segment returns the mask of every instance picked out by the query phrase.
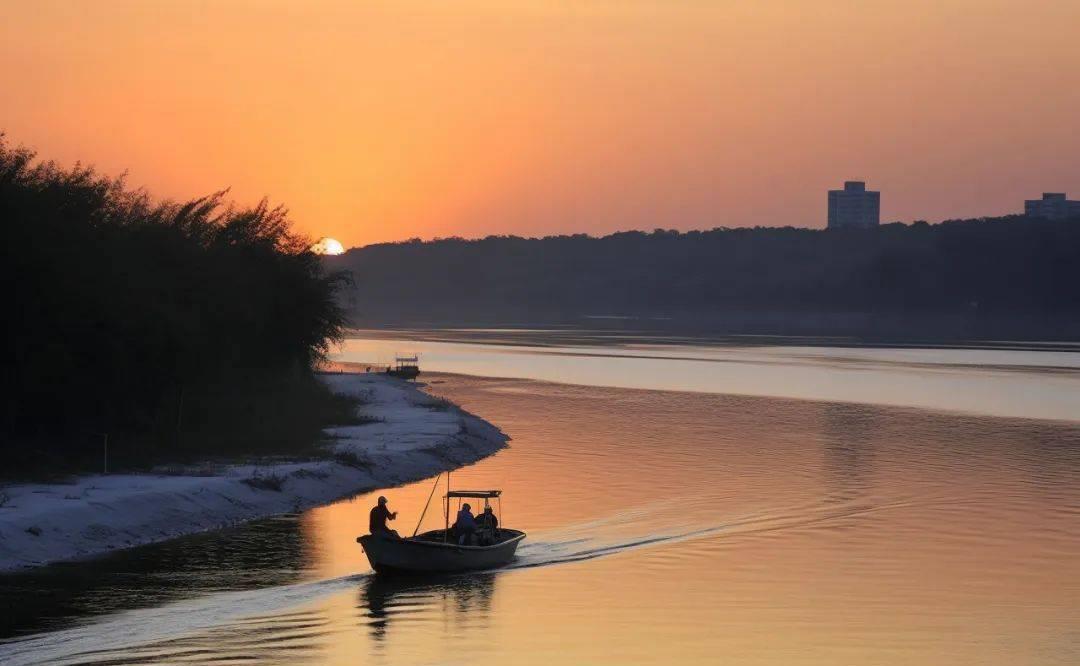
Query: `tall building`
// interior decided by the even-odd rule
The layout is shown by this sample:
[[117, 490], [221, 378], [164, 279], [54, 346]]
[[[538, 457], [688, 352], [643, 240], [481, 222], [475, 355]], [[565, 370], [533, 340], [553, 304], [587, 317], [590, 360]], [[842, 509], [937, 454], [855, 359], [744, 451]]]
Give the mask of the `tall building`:
[[879, 226], [880, 221], [880, 193], [876, 191], [867, 191], [864, 182], [858, 181], [845, 181], [843, 190], [829, 190], [828, 195], [828, 228], [832, 229], [853, 228], [867, 228]]
[[1032, 217], [1037, 217], [1049, 219], [1060, 219], [1072, 217], [1080, 217], [1080, 201], [1068, 200], [1065, 193], [1043, 193], [1041, 200], [1025, 200], [1025, 215]]

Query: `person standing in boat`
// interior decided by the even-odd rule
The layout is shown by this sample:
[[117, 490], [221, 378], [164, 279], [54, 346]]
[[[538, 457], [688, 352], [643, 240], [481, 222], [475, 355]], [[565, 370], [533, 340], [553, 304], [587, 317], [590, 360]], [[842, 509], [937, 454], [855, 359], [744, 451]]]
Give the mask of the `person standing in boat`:
[[466, 545], [470, 543], [475, 533], [477, 525], [469, 504], [465, 503], [457, 514], [457, 518], [453, 526], [455, 536], [457, 536], [459, 545]]
[[388, 499], [384, 496], [378, 497], [378, 504], [372, 508], [369, 518], [369, 532], [372, 534], [378, 534], [391, 535], [398, 538], [398, 533], [387, 526], [387, 520], [395, 520], [397, 513], [389, 511], [387, 507]]

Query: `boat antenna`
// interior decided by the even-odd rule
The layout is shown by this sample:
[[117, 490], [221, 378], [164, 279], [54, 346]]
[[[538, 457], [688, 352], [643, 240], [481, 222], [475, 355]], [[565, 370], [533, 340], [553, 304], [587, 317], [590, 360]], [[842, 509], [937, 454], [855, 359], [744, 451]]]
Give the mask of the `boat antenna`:
[[433, 486], [419, 520], [412, 536], [415, 537], [421, 525], [432, 498], [440, 480], [442, 473], [436, 476], [435, 483]]

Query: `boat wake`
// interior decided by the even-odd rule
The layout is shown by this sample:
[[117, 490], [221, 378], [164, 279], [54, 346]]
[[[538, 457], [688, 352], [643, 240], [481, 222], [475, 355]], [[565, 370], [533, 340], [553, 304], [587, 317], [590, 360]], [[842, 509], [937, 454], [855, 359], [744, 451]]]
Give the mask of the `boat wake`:
[[8, 665], [92, 663], [102, 661], [114, 662], [117, 653], [137, 646], [162, 642], [242, 620], [282, 612], [332, 594], [352, 589], [370, 574], [359, 574], [336, 578], [251, 590], [217, 593], [204, 597], [169, 603], [161, 606], [127, 611], [75, 627], [13, 639], [0, 643], [0, 662]]
[[[0, 662], [12, 665], [32, 664], [115, 663], [140, 653], [145, 661], [144, 647], [210, 631], [223, 626], [281, 616], [332, 595], [352, 591], [365, 584], [372, 574], [359, 574], [252, 590], [222, 592], [154, 607], [126, 611], [74, 627], [12, 639], [0, 643]], [[794, 506], [786, 510], [746, 514], [715, 525], [674, 527], [660, 534], [645, 534], [642, 527], [668, 523], [675, 503], [657, 502], [645, 507], [638, 507], [597, 519], [530, 535], [511, 564], [496, 570], [503, 572], [584, 561], [672, 543], [723, 534], [733, 537], [747, 537], [781, 529], [811, 526], [887, 508], [869, 504]]]
[[[671, 521], [672, 509], [686, 501], [668, 500], [603, 518], [561, 528], [556, 531], [534, 534], [520, 547], [515, 561], [502, 569], [530, 568], [582, 561], [640, 549], [724, 534], [730, 538], [748, 538], [787, 529], [829, 526], [836, 521], [854, 518], [875, 512], [902, 508], [913, 504], [908, 501], [880, 504], [869, 502], [827, 503], [816, 502], [765, 511], [753, 512], [730, 518], [721, 524], [706, 526], [688, 524], [680, 525]], [[647, 535], [641, 534], [642, 525], [668, 525], [667, 530]]]

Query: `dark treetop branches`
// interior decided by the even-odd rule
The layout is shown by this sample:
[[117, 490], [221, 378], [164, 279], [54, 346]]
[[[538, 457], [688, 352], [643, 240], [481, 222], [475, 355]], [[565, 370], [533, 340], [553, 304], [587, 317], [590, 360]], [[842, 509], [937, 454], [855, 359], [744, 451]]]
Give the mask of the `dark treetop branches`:
[[125, 188], [123, 179], [109, 179], [80, 164], [68, 170], [49, 162], [39, 163], [32, 152], [8, 146], [0, 135], [0, 217], [4, 235], [2, 271], [8, 291], [4, 346], [8, 356], [3, 377], [7, 397], [3, 422], [8, 444], [15, 438], [85, 441], [86, 433], [176, 431], [211, 391], [222, 396], [256, 383], [279, 382], [283, 377], [310, 378], [312, 366], [341, 334], [344, 320], [333, 294], [343, 276], [325, 273], [304, 239], [291, 231], [286, 209], [262, 202], [250, 209], [227, 205], [224, 191], [183, 203], [155, 202], [146, 193]]

